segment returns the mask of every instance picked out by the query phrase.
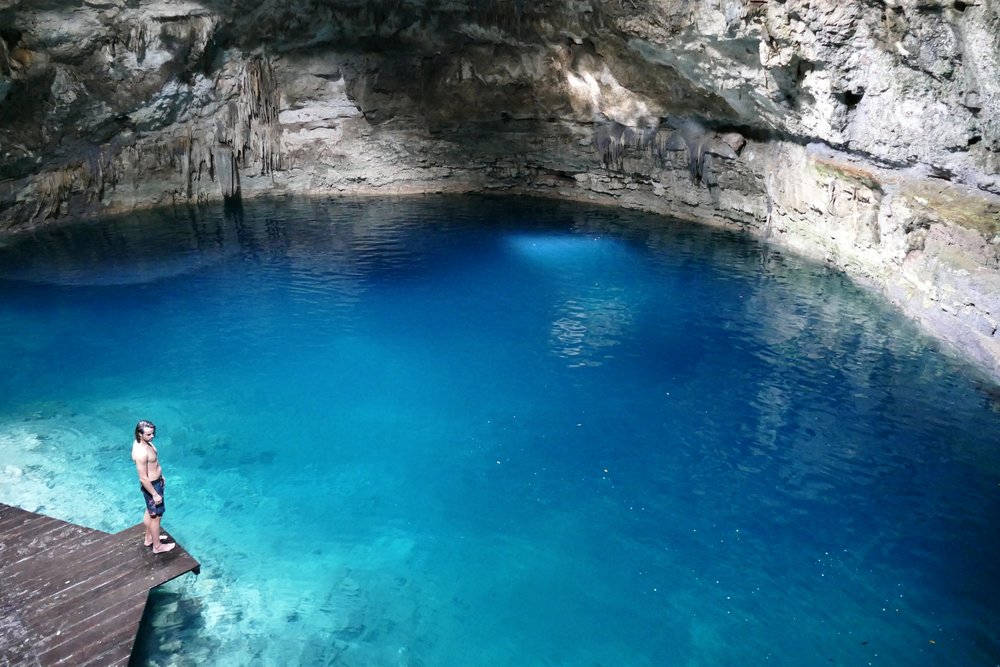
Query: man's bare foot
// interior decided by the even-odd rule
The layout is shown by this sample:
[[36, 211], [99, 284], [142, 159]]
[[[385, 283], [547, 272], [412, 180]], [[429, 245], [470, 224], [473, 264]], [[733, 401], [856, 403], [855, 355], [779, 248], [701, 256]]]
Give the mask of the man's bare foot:
[[172, 550], [176, 545], [176, 543], [171, 542], [169, 543], [162, 543], [158, 545], [153, 547], [152, 551], [157, 554], [166, 552]]
[[[170, 541], [171, 538], [166, 534], [160, 534], [160, 542], [165, 542]], [[151, 547], [153, 543], [151, 539], [147, 539], [144, 537], [143, 545], [147, 547]]]

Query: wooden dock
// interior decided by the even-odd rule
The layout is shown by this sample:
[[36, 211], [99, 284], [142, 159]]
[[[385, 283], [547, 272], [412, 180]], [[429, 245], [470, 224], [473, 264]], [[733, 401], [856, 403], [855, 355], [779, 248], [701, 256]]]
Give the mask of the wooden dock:
[[142, 544], [144, 529], [141, 523], [116, 534], [86, 528], [0, 503], [0, 666], [17, 665], [128, 666], [149, 590], [188, 572], [199, 573], [200, 565], [178, 544], [171, 552], [156, 554]]

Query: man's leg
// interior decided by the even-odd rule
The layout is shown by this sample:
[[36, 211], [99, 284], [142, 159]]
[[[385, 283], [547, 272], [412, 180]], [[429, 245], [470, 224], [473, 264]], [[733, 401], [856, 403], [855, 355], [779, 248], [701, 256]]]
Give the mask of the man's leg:
[[161, 516], [150, 516], [149, 533], [154, 553], [163, 553], [171, 550], [177, 545], [173, 542], [163, 543], [161, 540], [160, 530]]
[[[154, 541], [153, 536], [155, 534], [151, 526], [152, 519], [148, 510], [144, 512], [143, 523], [145, 528], [143, 544], [147, 547], [151, 547]], [[161, 542], [169, 536], [160, 533]]]

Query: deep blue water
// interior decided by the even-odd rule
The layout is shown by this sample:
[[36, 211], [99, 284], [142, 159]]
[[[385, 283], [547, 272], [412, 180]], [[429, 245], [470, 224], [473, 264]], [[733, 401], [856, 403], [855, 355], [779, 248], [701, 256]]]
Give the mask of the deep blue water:
[[430, 197], [396, 200], [254, 202], [241, 212], [165, 213], [39, 232], [0, 246], [0, 501], [114, 532], [138, 522], [143, 508], [129, 454], [132, 428], [139, 418], [154, 420], [168, 487], [165, 526], [204, 564], [201, 577], [185, 577], [154, 592], [139, 641], [140, 665], [465, 665], [1000, 665], [1000, 390], [845, 276], [729, 232], [636, 213], [530, 200]]

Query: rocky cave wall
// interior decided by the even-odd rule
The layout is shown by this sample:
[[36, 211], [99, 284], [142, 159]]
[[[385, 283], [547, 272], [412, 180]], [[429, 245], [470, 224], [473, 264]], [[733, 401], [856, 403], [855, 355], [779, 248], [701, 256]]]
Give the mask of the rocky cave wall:
[[835, 266], [882, 289], [896, 304], [1000, 378], [1000, 0], [784, 0], [412, 0], [0, 0], [0, 233], [11, 233], [59, 220], [276, 193], [336, 194], [499, 191], [588, 200], [745, 229]]

